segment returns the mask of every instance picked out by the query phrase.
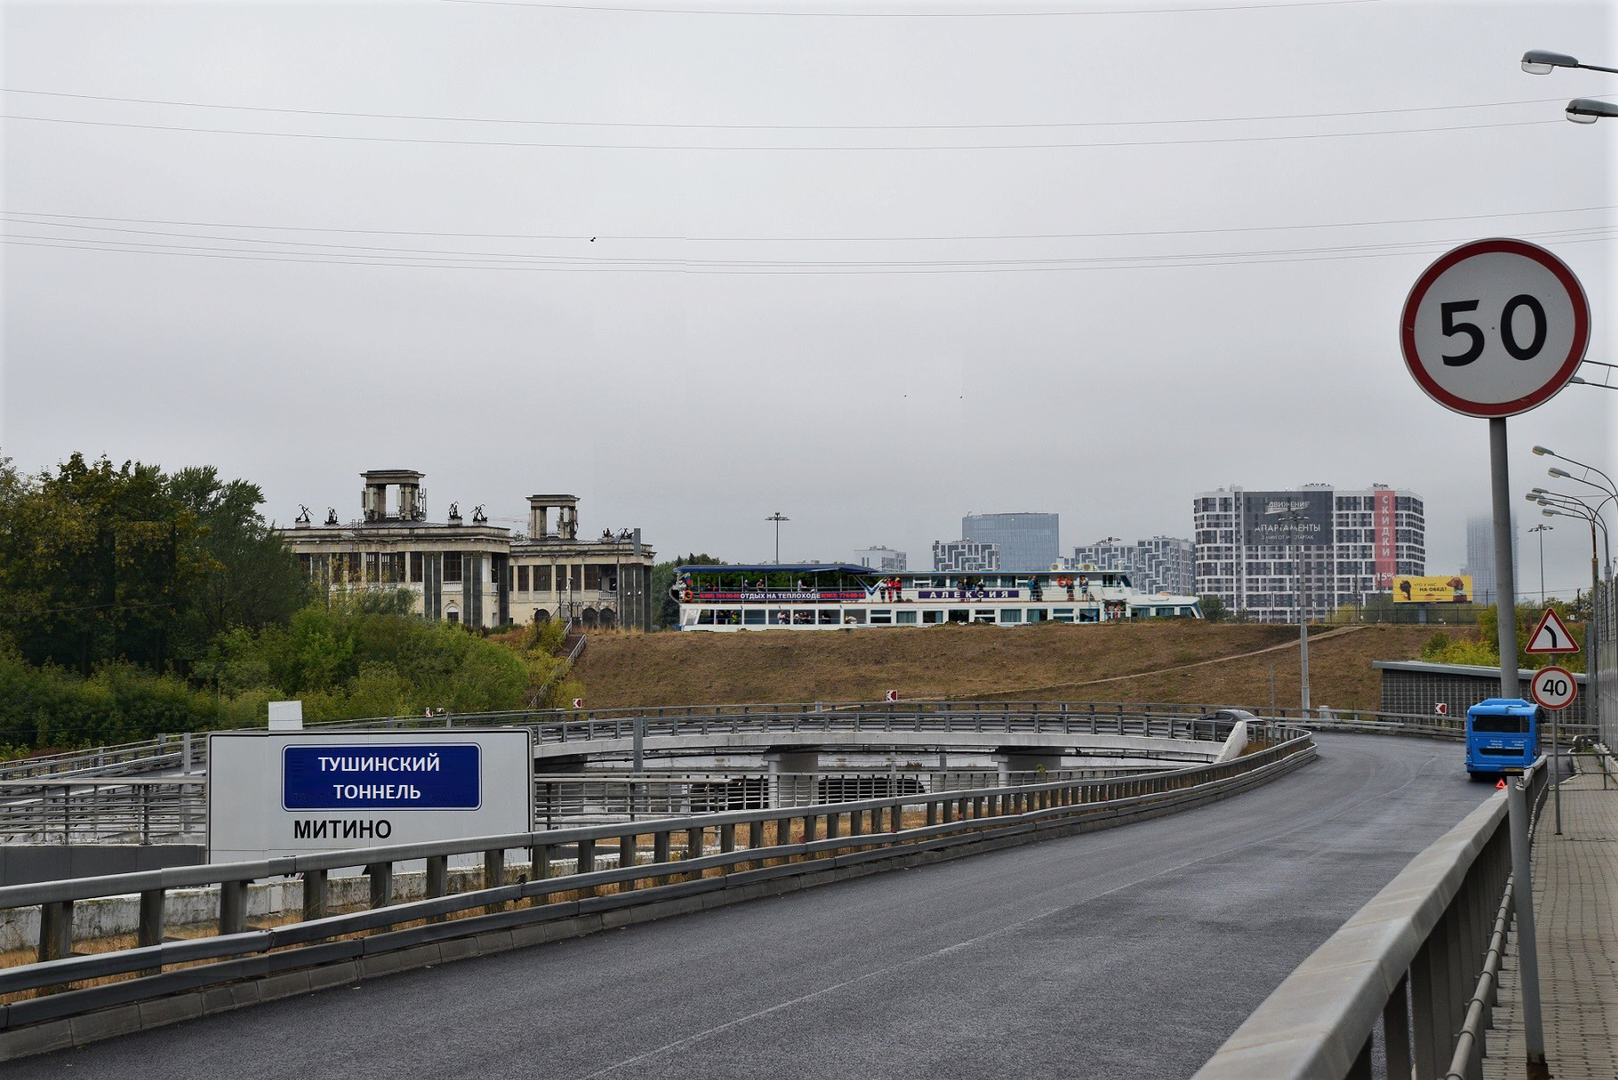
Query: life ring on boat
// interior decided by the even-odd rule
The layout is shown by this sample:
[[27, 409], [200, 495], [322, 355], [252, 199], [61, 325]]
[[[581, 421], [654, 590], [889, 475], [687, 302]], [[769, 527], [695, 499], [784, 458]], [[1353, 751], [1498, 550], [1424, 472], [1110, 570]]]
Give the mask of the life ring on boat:
[[1057, 583], [1059, 587], [1066, 588], [1071, 584], [1071, 580], [1067, 577], [1064, 576], [1057, 579]]
[[686, 602], [691, 602], [695, 596], [692, 589], [688, 588], [684, 590], [683, 599]]

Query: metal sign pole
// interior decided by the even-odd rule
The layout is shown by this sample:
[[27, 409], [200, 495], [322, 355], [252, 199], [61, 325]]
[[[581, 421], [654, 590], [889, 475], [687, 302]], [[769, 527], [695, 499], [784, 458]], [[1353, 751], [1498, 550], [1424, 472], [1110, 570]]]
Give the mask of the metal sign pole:
[[[1519, 782], [1508, 784], [1508, 806], [1512, 864], [1516, 885], [1517, 928], [1527, 1070], [1528, 1077], [1549, 1077], [1545, 1054], [1539, 986], [1531, 866], [1530, 809]], [[1489, 418], [1490, 457], [1496, 578], [1498, 589], [1497, 616], [1502, 698], [1520, 699], [1515, 609], [1515, 594], [1506, 418]]]

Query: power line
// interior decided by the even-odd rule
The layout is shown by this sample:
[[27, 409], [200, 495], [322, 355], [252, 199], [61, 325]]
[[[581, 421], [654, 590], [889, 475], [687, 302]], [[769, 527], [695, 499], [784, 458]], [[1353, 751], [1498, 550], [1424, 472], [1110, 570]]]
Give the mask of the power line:
[[1052, 143], [913, 145], [834, 145], [778, 146], [699, 144], [649, 144], [453, 139], [440, 138], [333, 134], [306, 132], [276, 132], [245, 129], [224, 129], [179, 125], [164, 125], [9, 114], [0, 114], [2, 120], [141, 130], [314, 140], [417, 145], [450, 145], [548, 149], [657, 150], [720, 152], [911, 152], [1109, 148], [1143, 146], [1223, 144], [1296, 141], [1507, 128], [1560, 124], [1562, 118], [1551, 119], [1340, 132], [1200, 138]]
[[[403, 256], [380, 258], [329, 253], [241, 252], [237, 249], [129, 243], [8, 235], [0, 241], [14, 246], [183, 257], [325, 265], [413, 267], [428, 269], [559, 271], [595, 273], [678, 273], [712, 275], [864, 275], [1024, 272], [1071, 270], [1170, 268], [1328, 261], [1416, 254], [1453, 244], [1454, 240], [1424, 241], [1376, 247], [1362, 246], [1314, 249], [1053, 260], [965, 260], [957, 262], [783, 263], [756, 264], [683, 260], [624, 260], [616, 265], [587, 260], [486, 262], [466, 257], [422, 258]], [[1605, 242], [1611, 235], [1562, 237], [1561, 244]], [[1609, 234], [1614, 230], [1605, 228], [1590, 231]]]
[[[33, 221], [7, 215], [10, 224], [52, 228], [69, 228], [99, 232], [187, 239], [213, 240], [237, 244], [273, 245], [318, 249], [307, 254], [337, 254], [331, 249], [395, 255], [420, 255], [587, 264], [642, 263], [676, 263], [682, 265], [855, 265], [847, 260], [816, 262], [805, 260], [759, 260], [626, 257], [601, 255], [545, 255], [519, 252], [457, 251], [438, 248], [406, 248], [231, 236], [214, 233], [192, 233]], [[1363, 245], [1341, 245], [1335, 248], [1281, 249], [1269, 252], [1242, 252], [1238, 254], [1273, 254], [1297, 251], [1348, 250], [1405, 247], [1409, 245], [1460, 241], [1434, 241], [1422, 240]], [[1608, 231], [1612, 227], [1599, 225], [1537, 232], [1530, 235], [1540, 238], [1560, 237], [1598, 231]], [[60, 237], [22, 234], [23, 239], [58, 239], [73, 243], [125, 243], [102, 237]], [[1113, 258], [1146, 259], [1201, 256], [1123, 256], [1098, 258], [1091, 261], [1109, 261]], [[891, 264], [900, 260], [866, 260], [867, 263]], [[1043, 260], [1011, 259], [982, 261], [1026, 262]], [[910, 264], [922, 264], [915, 260], [904, 260]], [[148, 246], [131, 240], [133, 245]]]
[[1229, 12], [1275, 9], [1298, 10], [1379, 3], [1384, 0], [1317, 0], [1311, 3], [1285, 2], [1190, 7], [1146, 8], [1123, 7], [1115, 10], [1051, 11], [940, 11], [894, 12], [673, 8], [643, 6], [605, 5], [519, 0], [439, 0], [439, 2], [469, 5], [612, 13], [724, 16], [891, 19], [941, 19], [1091, 17]]
[[[597, 239], [628, 241], [680, 241], [704, 243], [778, 242], [805, 243], [863, 243], [1049, 239], [1118, 238], [1175, 235], [1201, 235], [1439, 223], [1607, 211], [1618, 208], [1618, 203], [1595, 206], [1448, 216], [1216, 228], [1056, 233], [857, 236], [832, 237], [802, 236], [688, 236], [668, 234], [595, 234]], [[63, 221], [94, 221], [245, 230], [430, 237], [464, 239], [557, 240], [587, 241], [592, 238], [584, 234], [542, 234], [459, 232], [276, 225], [257, 223], [217, 222], [64, 214], [18, 210], [0, 211], [0, 215], [18, 219], [55, 219]]]
[[[846, 267], [870, 265], [881, 266], [993, 265], [1053, 263], [1148, 262], [1178, 259], [1192, 260], [1221, 257], [1253, 257], [1345, 251], [1391, 250], [1462, 242], [1455, 238], [1298, 248], [1218, 252], [1049, 258], [958, 259], [932, 260], [904, 259], [833, 260], [779, 259], [775, 260], [566, 255], [370, 246], [234, 237], [216, 234], [186, 233], [74, 225], [67, 227], [105, 232], [288, 247], [312, 248], [317, 250], [270, 253], [320, 255], [334, 260], [382, 255], [402, 260], [428, 262], [484, 260], [519, 263], [531, 262], [564, 265], [706, 266], [735, 267], [825, 266]], [[88, 244], [221, 251], [241, 250], [229, 248], [200, 248], [143, 241], [122, 241], [107, 237], [72, 237], [26, 234], [7, 234], [30, 240], [56, 240], [68, 244]], [[1589, 226], [1524, 234], [1537, 239], [1563, 238], [1592, 233], [1611, 233], [1614, 226]], [[18, 221], [13, 224], [51, 224]]]
[[536, 126], [616, 128], [663, 130], [817, 131], [1001, 130], [1180, 125], [1341, 118], [1565, 103], [1565, 97], [1492, 102], [1296, 114], [1275, 114], [1144, 120], [1026, 122], [941, 124], [746, 124], [552, 120], [540, 119], [389, 113], [225, 104], [169, 99], [154, 99], [0, 87], [0, 93], [104, 102], [229, 111], [346, 118]]

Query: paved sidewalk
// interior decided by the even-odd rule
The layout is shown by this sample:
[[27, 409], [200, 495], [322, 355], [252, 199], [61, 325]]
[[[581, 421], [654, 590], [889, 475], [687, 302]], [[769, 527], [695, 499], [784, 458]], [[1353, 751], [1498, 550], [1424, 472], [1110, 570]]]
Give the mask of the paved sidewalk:
[[[1556, 835], [1553, 796], [1547, 796], [1535, 836], [1533, 871], [1543, 1021], [1547, 1060], [1552, 1076], [1558, 1080], [1610, 1080], [1618, 1077], [1618, 771], [1604, 791], [1602, 773], [1594, 770], [1569, 779], [1562, 786], [1562, 835]], [[1506, 958], [1494, 1030], [1487, 1033], [1486, 1079], [1497, 1080], [1524, 1076], [1524, 1055], [1515, 933]]]

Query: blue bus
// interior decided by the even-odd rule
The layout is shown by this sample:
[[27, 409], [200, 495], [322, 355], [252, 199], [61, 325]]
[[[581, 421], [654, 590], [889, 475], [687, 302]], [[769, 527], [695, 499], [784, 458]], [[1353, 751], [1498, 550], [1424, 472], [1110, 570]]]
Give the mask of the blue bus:
[[1466, 727], [1466, 768], [1471, 779], [1492, 779], [1503, 774], [1521, 774], [1540, 756], [1539, 741], [1540, 707], [1522, 699], [1492, 698], [1468, 708]]

